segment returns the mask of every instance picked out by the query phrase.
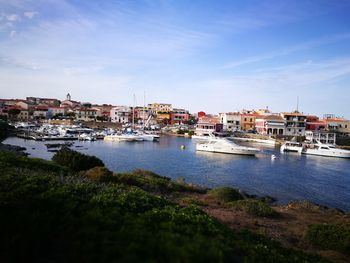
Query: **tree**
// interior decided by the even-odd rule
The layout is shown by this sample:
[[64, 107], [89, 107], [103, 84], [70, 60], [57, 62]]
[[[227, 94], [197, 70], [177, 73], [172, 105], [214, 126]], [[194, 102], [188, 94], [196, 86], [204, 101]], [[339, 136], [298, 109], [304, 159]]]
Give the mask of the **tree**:
[[8, 112], [8, 114], [11, 120], [12, 119], [17, 118], [17, 115], [20, 114], [21, 110], [20, 110], [16, 108], [12, 108], [14, 109], [9, 109]]

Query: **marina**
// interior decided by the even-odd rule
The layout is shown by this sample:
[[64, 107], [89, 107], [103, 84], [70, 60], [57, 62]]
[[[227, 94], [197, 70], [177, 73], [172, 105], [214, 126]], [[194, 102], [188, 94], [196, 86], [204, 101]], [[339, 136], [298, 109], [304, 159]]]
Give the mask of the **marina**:
[[[261, 151], [254, 156], [248, 156], [196, 151], [196, 140], [182, 137], [161, 136], [158, 142], [151, 143], [145, 142], [135, 142], [135, 143], [99, 140], [95, 141], [75, 141], [71, 148], [86, 154], [94, 155], [102, 159], [108, 168], [116, 172], [124, 172], [139, 169], [149, 170], [173, 179], [184, 178], [187, 182], [209, 187], [226, 186], [237, 187], [250, 194], [262, 196], [268, 195], [276, 198], [279, 203], [286, 203], [292, 200], [308, 200], [319, 204], [344, 210], [350, 210], [350, 160], [342, 158], [331, 158], [290, 152], [286, 153], [281, 153], [279, 148], [272, 146], [240, 141], [239, 145], [257, 148]], [[24, 140], [20, 138], [10, 137], [2, 143], [27, 147], [27, 152], [32, 156], [47, 159], [51, 159], [54, 153], [48, 151], [45, 141]], [[272, 154], [276, 158], [271, 158]]]

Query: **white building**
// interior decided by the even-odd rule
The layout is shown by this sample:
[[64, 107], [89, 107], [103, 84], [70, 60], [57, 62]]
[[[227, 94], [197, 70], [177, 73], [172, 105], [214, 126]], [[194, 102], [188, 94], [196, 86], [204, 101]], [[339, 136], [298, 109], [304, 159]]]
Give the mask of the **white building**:
[[112, 108], [110, 113], [111, 121], [111, 122], [116, 123], [128, 123], [129, 121], [129, 117], [131, 117], [131, 110], [129, 107], [125, 106], [118, 106], [113, 108]]
[[223, 125], [223, 130], [228, 131], [235, 131], [240, 130], [241, 120], [241, 114], [237, 112], [230, 112], [228, 113], [220, 113], [219, 115], [220, 123], [224, 124]]
[[301, 113], [297, 111], [293, 112], [285, 112], [281, 113], [281, 117], [284, 119], [285, 123], [285, 135], [302, 136], [306, 135], [305, 134], [306, 126], [306, 115]]

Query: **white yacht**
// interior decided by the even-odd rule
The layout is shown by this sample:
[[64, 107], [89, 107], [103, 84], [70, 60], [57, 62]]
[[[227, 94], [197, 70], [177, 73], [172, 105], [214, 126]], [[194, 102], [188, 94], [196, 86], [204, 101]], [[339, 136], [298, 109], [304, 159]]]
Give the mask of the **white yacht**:
[[305, 147], [302, 152], [304, 154], [315, 155], [320, 156], [331, 157], [346, 158], [350, 158], [350, 151], [348, 150], [340, 149], [335, 147], [335, 145], [324, 144], [320, 142], [316, 142], [318, 143], [312, 146], [306, 147]]
[[280, 150], [282, 153], [285, 152], [296, 152], [300, 153], [302, 152], [303, 146], [301, 143], [292, 141], [288, 141], [286, 142], [281, 146]]
[[218, 138], [212, 133], [206, 133], [208, 134], [198, 135], [192, 135], [191, 138], [194, 139], [201, 140], [205, 140], [207, 141], [212, 140]]
[[114, 134], [112, 135], [108, 135], [104, 137], [104, 140], [107, 141], [142, 141], [144, 140], [142, 136], [134, 134]]
[[196, 145], [196, 150], [199, 151], [213, 152], [220, 153], [234, 154], [243, 155], [254, 155], [260, 152], [260, 150], [256, 148], [247, 147], [238, 145], [227, 139], [221, 138], [217, 138], [212, 140], [211, 140], [207, 143], [200, 143]]

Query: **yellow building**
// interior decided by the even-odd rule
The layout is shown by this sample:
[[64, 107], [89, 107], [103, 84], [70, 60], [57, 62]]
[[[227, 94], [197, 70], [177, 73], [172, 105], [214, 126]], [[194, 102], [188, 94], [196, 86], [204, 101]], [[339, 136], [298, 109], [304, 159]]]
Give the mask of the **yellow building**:
[[172, 111], [172, 104], [156, 103], [152, 103], [154, 104], [149, 104], [148, 106], [152, 112], [156, 113], [157, 115], [159, 112], [164, 113], [168, 113]]

